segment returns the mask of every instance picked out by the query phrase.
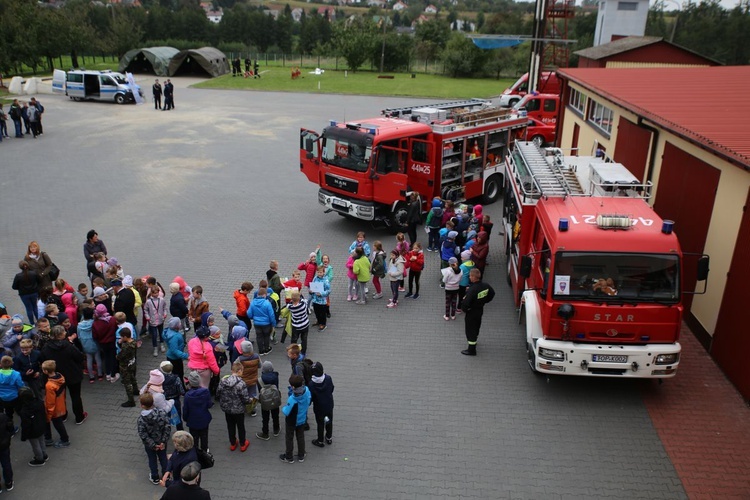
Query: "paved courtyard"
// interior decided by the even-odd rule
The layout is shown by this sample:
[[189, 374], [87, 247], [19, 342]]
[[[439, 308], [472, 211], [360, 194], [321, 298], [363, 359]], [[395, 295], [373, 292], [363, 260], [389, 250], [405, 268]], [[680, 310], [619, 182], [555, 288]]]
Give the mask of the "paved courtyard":
[[[535, 376], [527, 367], [523, 336], [504, 277], [500, 237], [493, 233], [487, 279], [499, 294], [486, 310], [476, 359], [459, 355], [465, 344], [462, 321], [443, 321], [443, 292], [438, 286], [438, 255], [428, 252], [420, 300], [403, 299], [396, 310], [387, 310], [383, 300], [360, 306], [345, 301], [345, 262], [348, 245], [360, 229], [392, 249], [393, 235], [322, 211], [317, 202], [317, 190], [298, 170], [299, 127], [321, 130], [330, 119], [349, 120], [377, 115], [381, 108], [408, 105], [414, 100], [386, 98], [185, 89], [188, 79], [177, 79], [174, 112], [153, 111], [153, 105], [125, 106], [72, 101], [60, 96], [42, 95], [45, 134], [38, 139], [7, 140], [0, 143], [0, 300], [14, 313], [23, 309], [10, 284], [29, 241], [37, 240], [72, 285], [86, 280], [82, 248], [86, 232], [94, 227], [129, 275], [154, 274], [165, 287], [178, 274], [192, 285], [202, 285], [212, 310], [235, 308], [231, 292], [247, 279], [258, 285], [271, 258], [279, 260], [281, 276], [287, 276], [319, 243], [335, 265], [330, 324], [324, 333], [311, 332], [308, 355], [325, 366], [335, 383], [334, 444], [319, 450], [308, 443], [306, 463], [290, 465], [279, 462], [284, 434], [267, 442], [253, 438], [261, 418], [245, 418], [251, 445], [247, 453], [229, 452], [224, 416], [214, 407], [209, 443], [217, 465], [204, 473], [202, 485], [217, 499], [275, 498], [366, 499], [439, 498], [750, 498], [747, 451], [716, 458], [734, 463], [727, 491], [699, 491], [693, 485], [722, 480], [721, 466], [709, 480], [700, 458], [712, 442], [702, 429], [721, 409], [711, 405], [696, 423], [696, 408], [709, 404], [710, 390], [690, 408], [679, 403], [691, 390], [686, 366], [676, 379], [660, 385], [652, 382]], [[83, 387], [84, 406], [91, 416], [81, 427], [68, 422], [72, 447], [49, 451], [51, 459], [45, 468], [29, 468], [30, 446], [14, 438], [12, 449], [17, 497], [159, 498], [164, 490], [149, 483], [145, 453], [134, 429], [138, 411], [119, 407], [125, 396], [121, 385], [99, 382]], [[724, 446], [750, 445], [750, 412], [695, 341], [691, 345], [696, 369], [729, 398], [733, 435]], [[686, 448], [669, 437], [674, 421], [692, 422], [687, 463], [674, 458]], [[138, 357], [140, 385], [164, 357], [154, 358], [145, 343]], [[291, 371], [280, 344], [268, 357], [285, 380]], [[501, 202], [485, 208], [499, 227]]]

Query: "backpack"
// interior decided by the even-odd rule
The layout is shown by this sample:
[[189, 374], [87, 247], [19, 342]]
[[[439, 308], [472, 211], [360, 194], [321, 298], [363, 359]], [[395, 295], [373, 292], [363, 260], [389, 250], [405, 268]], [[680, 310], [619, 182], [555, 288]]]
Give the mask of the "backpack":
[[262, 411], [268, 411], [279, 408], [281, 405], [281, 394], [279, 389], [273, 384], [266, 385], [264, 384], [259, 394], [259, 399]]
[[302, 375], [304, 379], [304, 384], [308, 386], [311, 381], [312, 377], [312, 368], [314, 363], [308, 357], [296, 362], [294, 372], [299, 375]]
[[443, 213], [443, 209], [439, 207], [434, 207], [431, 209], [432, 213], [430, 222], [428, 227], [433, 228], [441, 228], [441, 222]]
[[17, 120], [21, 118], [21, 112], [19, 107], [17, 106], [12, 106], [9, 111], [10, 117], [13, 119]]

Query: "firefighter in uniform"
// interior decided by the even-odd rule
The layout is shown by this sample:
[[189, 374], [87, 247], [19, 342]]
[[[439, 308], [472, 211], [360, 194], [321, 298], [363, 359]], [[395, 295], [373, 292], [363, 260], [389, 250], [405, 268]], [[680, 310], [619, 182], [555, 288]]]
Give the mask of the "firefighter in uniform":
[[470, 283], [463, 301], [460, 306], [464, 313], [465, 323], [465, 333], [468, 344], [468, 349], [460, 351], [462, 355], [476, 356], [476, 346], [479, 333], [481, 326], [484, 305], [493, 300], [495, 293], [494, 289], [489, 285], [481, 281], [481, 272], [476, 268], [472, 268], [469, 275]]

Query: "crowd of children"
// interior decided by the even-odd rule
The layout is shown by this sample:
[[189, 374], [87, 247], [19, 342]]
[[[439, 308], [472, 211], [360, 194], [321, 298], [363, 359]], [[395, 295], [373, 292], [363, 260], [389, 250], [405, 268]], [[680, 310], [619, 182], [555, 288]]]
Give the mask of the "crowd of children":
[[[222, 333], [200, 286], [190, 287], [179, 275], [168, 287], [169, 295], [153, 276], [134, 279], [125, 274], [117, 259], [107, 258], [106, 252], [93, 252], [88, 268], [92, 292], [84, 282], [74, 289], [63, 279], [56, 279], [51, 290], [39, 296], [39, 311], [34, 310], [28, 325], [20, 315], [0, 318], [0, 332], [6, 356], [0, 358], [0, 401], [5, 419], [0, 419], [0, 458], [6, 489], [14, 487], [2, 429], [13, 435], [19, 430], [12, 422], [16, 411], [20, 417], [21, 439], [30, 443], [33, 455], [28, 465], [43, 466], [49, 458], [44, 447], [67, 448], [71, 443], [64, 424], [68, 411], [66, 399], [69, 394], [78, 425], [89, 416], [83, 409], [80, 382], [86, 374], [90, 383], [104, 380], [123, 383], [126, 399], [122, 407], [142, 407], [137, 428], [148, 458], [150, 482], [166, 485], [180, 477], [180, 471], [167, 465], [194, 448], [208, 452], [208, 430], [212, 420], [211, 408], [216, 398], [226, 420], [229, 450], [247, 451], [250, 445], [245, 426], [245, 415], [255, 416], [260, 404], [263, 425], [255, 437], [265, 441], [281, 434], [280, 415], [285, 417], [286, 447], [279, 459], [289, 463], [295, 462], [294, 443], [298, 442], [296, 460], [303, 462], [306, 456], [304, 433], [308, 428], [308, 408], [312, 406], [318, 434], [311, 444], [320, 448], [333, 443], [333, 381], [320, 364], [307, 359], [309, 328], [325, 331], [331, 314], [331, 294], [335, 268], [319, 246], [293, 272], [290, 278], [280, 278], [278, 261], [271, 261], [265, 278], [256, 286], [245, 280], [233, 294], [236, 305], [235, 312], [219, 309], [229, 327]], [[471, 269], [485, 270], [492, 223], [480, 206], [458, 206], [435, 199], [427, 216], [428, 252], [440, 252], [440, 284], [445, 290], [444, 320], [455, 320], [467, 290]], [[401, 294], [408, 299], [420, 298], [420, 279], [425, 267], [425, 256], [420, 242], [408, 243], [401, 232], [388, 253], [381, 241], [368, 242], [364, 232], [359, 232], [349, 248], [345, 269], [349, 282], [346, 300], [366, 305], [372, 280], [372, 300], [383, 298], [382, 280], [387, 280], [391, 296], [386, 305], [390, 309], [398, 307]], [[278, 342], [276, 328], [281, 328], [281, 343], [291, 336], [291, 344], [286, 349], [291, 368], [286, 405], [282, 406], [281, 377], [266, 357]], [[154, 357], [164, 354], [166, 359], [150, 372], [148, 383], [140, 388], [137, 382], [137, 353], [145, 336], [150, 336]], [[170, 460], [166, 451], [173, 428], [175, 452]], [[229, 362], [230, 373], [221, 378], [221, 368]], [[195, 461], [194, 453], [180, 463], [184, 466]], [[192, 325], [195, 335], [188, 340], [187, 334]], [[53, 426], [60, 438], [52, 441]]]

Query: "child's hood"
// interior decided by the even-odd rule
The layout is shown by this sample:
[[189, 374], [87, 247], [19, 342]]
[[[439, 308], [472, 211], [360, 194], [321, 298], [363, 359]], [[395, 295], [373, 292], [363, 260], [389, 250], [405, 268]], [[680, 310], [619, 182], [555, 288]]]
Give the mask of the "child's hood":
[[188, 391], [185, 395], [185, 399], [200, 399], [204, 397], [210, 391], [206, 388], [200, 387], [198, 388], [193, 388]]

